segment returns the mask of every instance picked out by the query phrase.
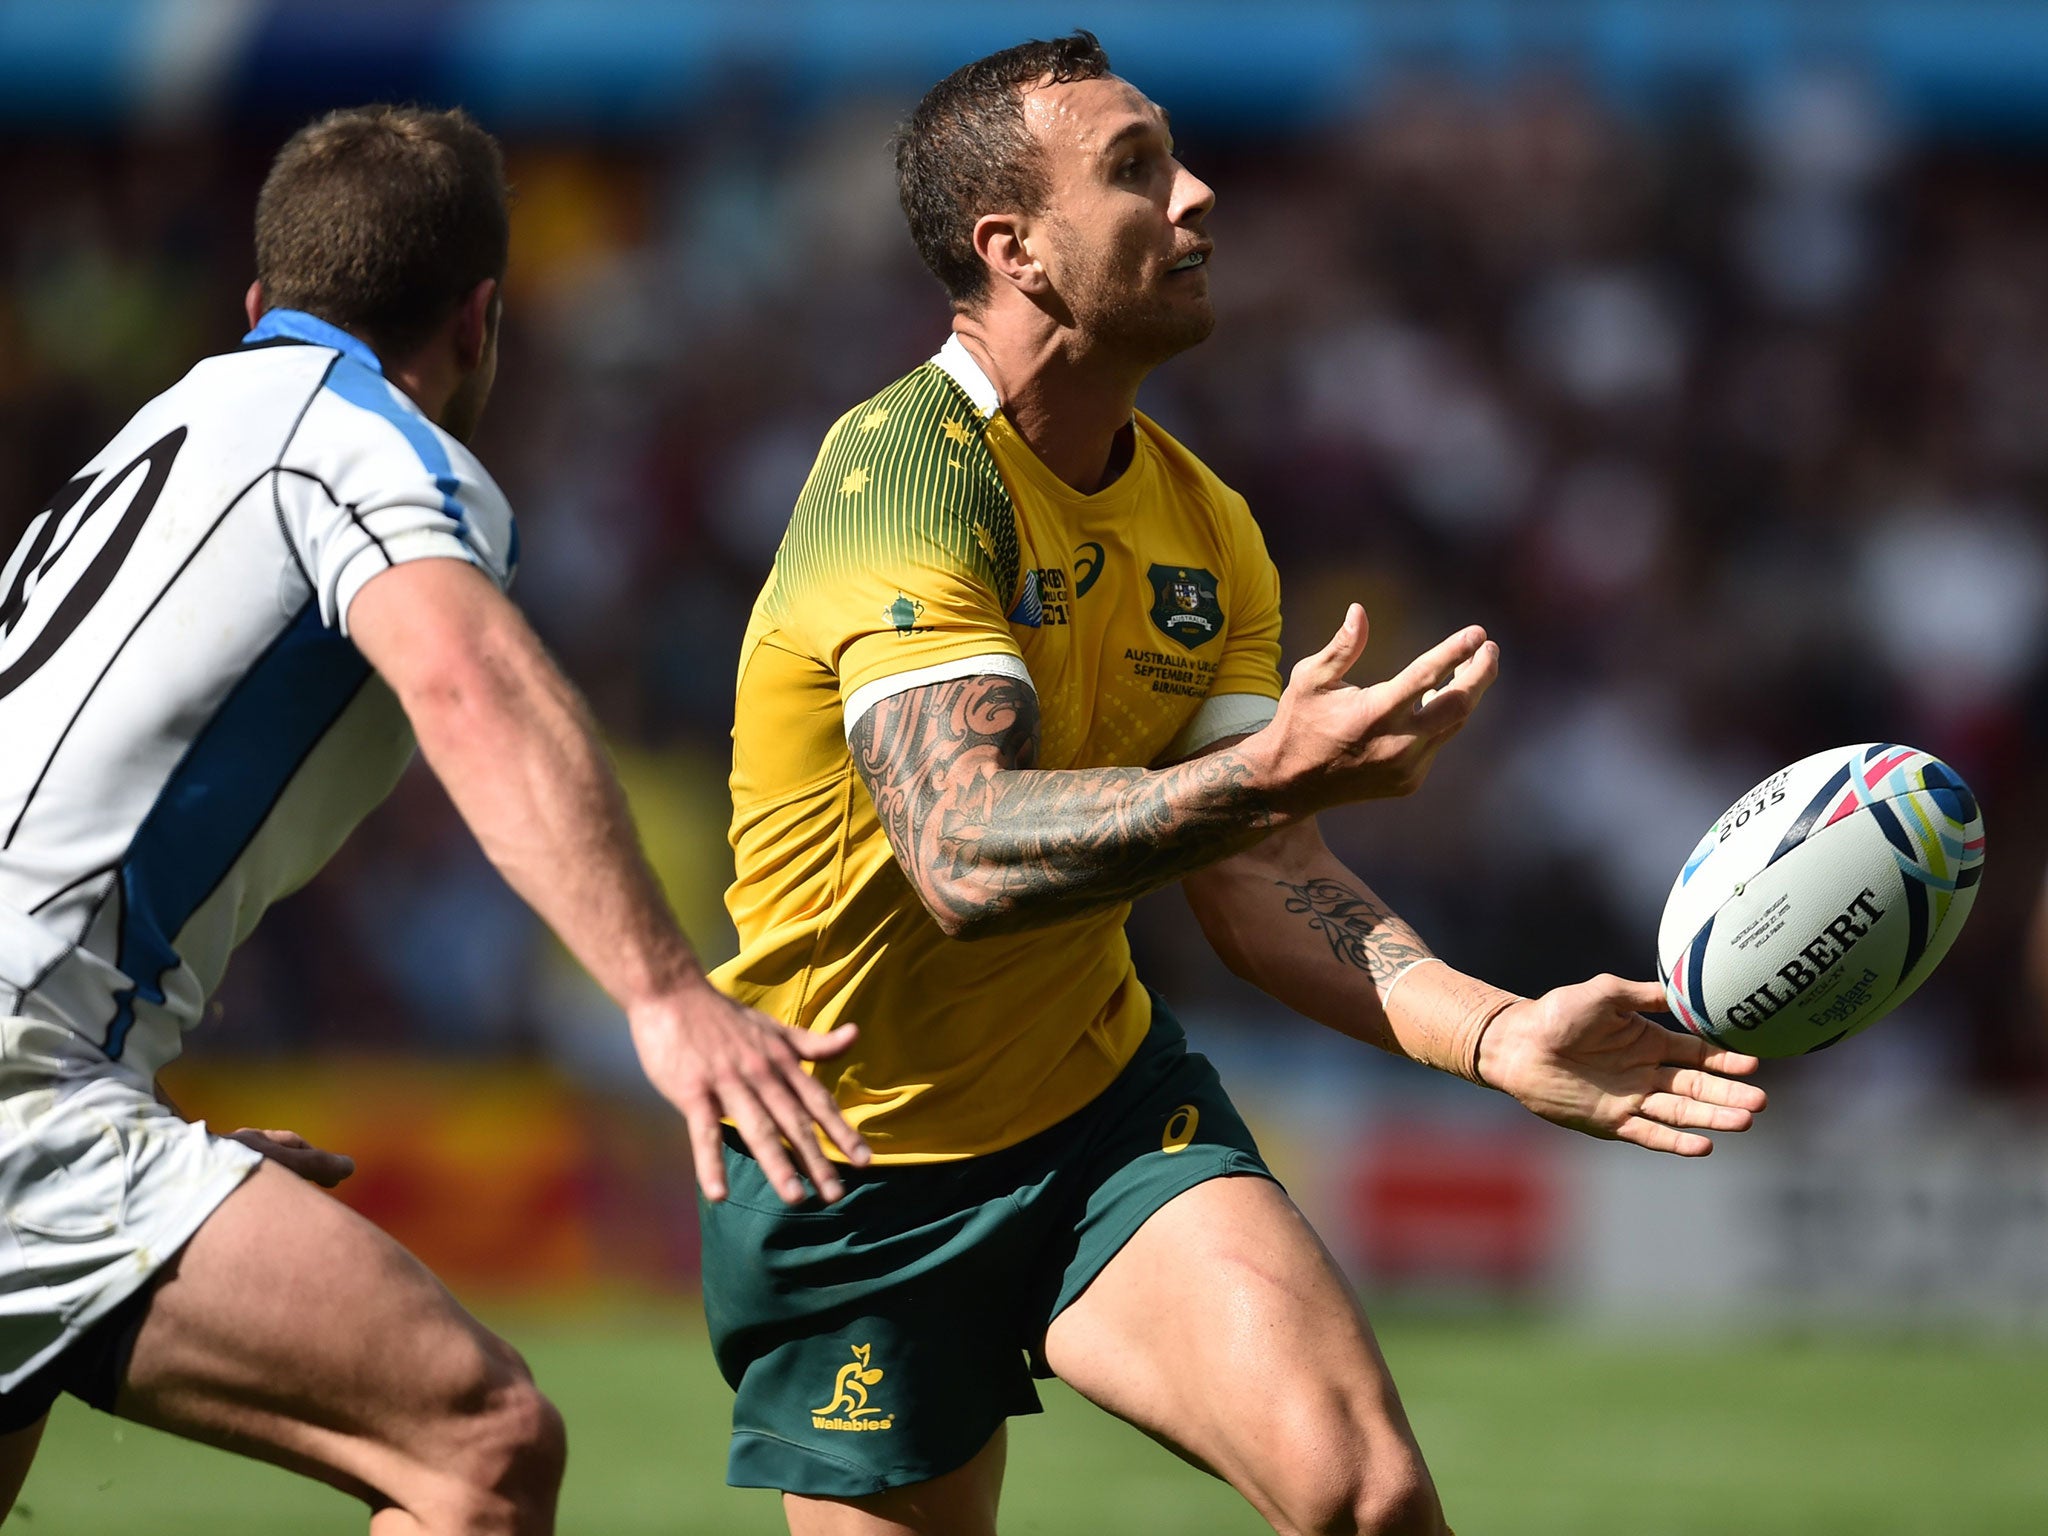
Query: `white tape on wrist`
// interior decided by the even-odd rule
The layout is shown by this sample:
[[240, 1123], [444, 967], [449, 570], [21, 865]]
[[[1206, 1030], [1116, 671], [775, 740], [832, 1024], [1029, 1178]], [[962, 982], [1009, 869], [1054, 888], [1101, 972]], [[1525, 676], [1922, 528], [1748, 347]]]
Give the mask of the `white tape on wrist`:
[[1437, 957], [1431, 956], [1418, 959], [1403, 967], [1395, 976], [1380, 997], [1383, 1011], [1390, 1006], [1394, 992], [1402, 982], [1414, 971], [1422, 966], [1434, 963], [1441, 964], [1446, 963]]

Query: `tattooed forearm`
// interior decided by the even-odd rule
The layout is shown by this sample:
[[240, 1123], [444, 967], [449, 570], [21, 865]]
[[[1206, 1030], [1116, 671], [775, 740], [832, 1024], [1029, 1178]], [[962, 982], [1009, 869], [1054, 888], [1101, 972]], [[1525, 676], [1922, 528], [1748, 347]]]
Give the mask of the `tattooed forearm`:
[[1144, 893], [1256, 841], [1275, 822], [1244, 755], [1225, 750], [1160, 771], [1121, 767], [1037, 771], [1038, 701], [1028, 685], [1006, 677], [978, 676], [903, 693], [874, 705], [853, 727], [848, 744], [902, 867], [946, 932], [966, 936], [1036, 926]]
[[1283, 880], [1274, 882], [1286, 892], [1285, 911], [1305, 917], [1308, 927], [1325, 938], [1336, 961], [1367, 973], [1377, 988], [1384, 989], [1398, 974], [1422, 960], [1435, 958], [1414, 930], [1372, 894], [1331, 878], [1316, 878], [1300, 885]]

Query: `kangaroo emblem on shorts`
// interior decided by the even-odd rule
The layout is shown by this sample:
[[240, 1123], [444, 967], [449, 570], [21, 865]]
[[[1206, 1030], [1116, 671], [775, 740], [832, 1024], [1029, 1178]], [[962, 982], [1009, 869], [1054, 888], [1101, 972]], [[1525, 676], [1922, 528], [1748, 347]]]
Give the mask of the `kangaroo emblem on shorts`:
[[869, 1388], [882, 1381], [886, 1372], [871, 1365], [872, 1344], [864, 1343], [851, 1346], [854, 1359], [840, 1367], [835, 1380], [833, 1397], [825, 1406], [811, 1410], [814, 1428], [837, 1430], [879, 1430], [893, 1427], [893, 1415], [879, 1416], [882, 1410], [869, 1404]]

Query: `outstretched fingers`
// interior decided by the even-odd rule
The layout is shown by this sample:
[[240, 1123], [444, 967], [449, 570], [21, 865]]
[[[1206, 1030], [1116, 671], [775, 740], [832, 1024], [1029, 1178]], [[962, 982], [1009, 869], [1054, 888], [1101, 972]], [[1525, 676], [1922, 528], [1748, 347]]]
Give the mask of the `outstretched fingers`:
[[[1628, 979], [1610, 975], [1594, 977], [1587, 985], [1598, 992], [1603, 1003], [1617, 1009], [1648, 1014], [1666, 1011], [1667, 1000], [1661, 982]], [[1683, 1040], [1697, 1046], [1703, 1044], [1696, 1036], [1674, 1035], [1675, 1039]]]
[[1464, 725], [1498, 675], [1499, 648], [1493, 641], [1485, 640], [1465, 659], [1454, 668], [1448, 680], [1423, 690], [1413, 708], [1415, 729], [1425, 735], [1447, 735]]
[[821, 1131], [852, 1164], [864, 1164], [871, 1158], [865, 1143], [843, 1117], [829, 1090], [806, 1071], [807, 1063], [843, 1053], [858, 1036], [854, 1025], [843, 1025], [816, 1035], [790, 1027], [706, 989], [679, 1008], [665, 999], [632, 1015], [635, 1043], [650, 1080], [686, 1118], [697, 1181], [706, 1199], [717, 1202], [728, 1196], [722, 1121], [730, 1121], [763, 1174], [786, 1202], [801, 1203], [813, 1186], [829, 1200], [843, 1193], [842, 1174], [820, 1139]]
[[1331, 689], [1340, 686], [1364, 652], [1369, 634], [1369, 621], [1361, 605], [1352, 602], [1332, 639], [1319, 651], [1303, 659], [1294, 666], [1292, 677], [1294, 682], [1310, 688]]
[[1663, 1059], [1668, 1065], [1693, 1067], [1724, 1076], [1747, 1076], [1757, 1071], [1761, 1063], [1757, 1057], [1728, 1049], [1692, 1034], [1666, 1030], [1661, 1042]]
[[1684, 1157], [1705, 1157], [1713, 1152], [1713, 1143], [1708, 1137], [1687, 1131], [1678, 1130], [1639, 1115], [1624, 1122], [1615, 1133], [1617, 1139], [1651, 1150]]
[[[753, 1089], [748, 1085], [734, 1083], [721, 1094], [725, 1114], [732, 1122], [767, 1180], [784, 1202], [792, 1205], [802, 1202], [808, 1196], [804, 1181], [798, 1172], [783, 1131], [775, 1122]], [[800, 1138], [809, 1142], [815, 1150], [815, 1138]]]
[[831, 1094], [804, 1070], [805, 1059], [823, 1059], [840, 1053], [852, 1043], [858, 1031], [846, 1024], [819, 1036], [777, 1024], [763, 1016], [755, 1016], [768, 1030], [755, 1049], [738, 1054], [713, 1080], [712, 1089], [726, 1118], [731, 1121], [773, 1188], [787, 1204], [802, 1203], [813, 1189], [828, 1202], [845, 1194], [841, 1172], [819, 1140], [822, 1129], [851, 1161], [866, 1163], [870, 1155], [864, 1142], [845, 1120]]
[[780, 1026], [788, 1031], [791, 1046], [799, 1057], [806, 1060], [822, 1060], [832, 1058], [844, 1053], [858, 1037], [858, 1026], [852, 1023], [843, 1023], [824, 1033], [818, 1033], [789, 1026]]
[[699, 1187], [705, 1198], [715, 1204], [725, 1199], [727, 1192], [723, 1161], [723, 1142], [719, 1106], [707, 1090], [699, 1089], [676, 1102], [685, 1118], [691, 1144], [693, 1163]]
[[1412, 706], [1420, 704], [1425, 693], [1447, 687], [1455, 674], [1489, 644], [1484, 630], [1478, 626], [1467, 626], [1449, 636], [1417, 657], [1385, 685], [1397, 701]]
[[[845, 1119], [831, 1092], [812, 1075], [798, 1068], [788, 1075], [788, 1082], [818, 1126], [853, 1166], [866, 1166], [873, 1154], [864, 1139]], [[828, 1060], [844, 1053], [858, 1037], [858, 1026], [846, 1022], [823, 1034], [791, 1029], [790, 1042], [799, 1058], [806, 1061]]]
[[[844, 1189], [837, 1167], [826, 1154], [819, 1140], [816, 1123], [811, 1112], [785, 1083], [771, 1078], [759, 1086], [758, 1093], [763, 1105], [785, 1143], [793, 1150], [811, 1187], [826, 1201], [835, 1201], [843, 1195]], [[802, 1199], [804, 1193], [799, 1186], [797, 1198]]]
[[1754, 1119], [1751, 1111], [1739, 1107], [1712, 1103], [1670, 1092], [1655, 1092], [1644, 1097], [1637, 1111], [1641, 1116], [1663, 1125], [1679, 1128], [1737, 1132], [1747, 1129]]
[[1764, 1090], [1754, 1084], [1737, 1081], [1706, 1070], [1666, 1066], [1657, 1074], [1657, 1085], [1661, 1090], [1706, 1103], [1742, 1109], [1754, 1114], [1767, 1106], [1767, 1096]]

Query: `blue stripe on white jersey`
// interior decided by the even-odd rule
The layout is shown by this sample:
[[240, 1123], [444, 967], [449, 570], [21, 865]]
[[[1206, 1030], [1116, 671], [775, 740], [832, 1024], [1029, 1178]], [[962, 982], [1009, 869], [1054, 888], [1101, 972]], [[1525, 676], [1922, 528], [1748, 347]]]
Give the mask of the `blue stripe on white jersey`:
[[464, 515], [450, 458], [437, 433], [411, 401], [398, 395], [383, 375], [381, 362], [369, 347], [353, 335], [311, 315], [295, 310], [271, 309], [244, 338], [245, 346], [283, 337], [334, 348], [343, 354], [326, 378], [325, 388], [392, 425], [409, 443], [442, 494], [447, 514], [460, 522]]
[[162, 975], [180, 962], [174, 941], [270, 815], [289, 781], [366, 681], [371, 670], [353, 644], [323, 625], [311, 600], [234, 688], [170, 775], [134, 837], [120, 871], [122, 922], [117, 965], [134, 984], [120, 999], [105, 1040], [106, 1055], [119, 1059], [133, 1023], [136, 996], [163, 1004]]
[[329, 374], [325, 387], [343, 399], [392, 424], [411, 445], [442, 495], [444, 510], [459, 523], [465, 513], [456, 495], [459, 487], [446, 452], [427, 423], [412, 408], [401, 409], [388, 382], [344, 357]]
[[413, 748], [402, 714], [344, 633], [353, 595], [389, 566], [419, 558], [461, 558], [506, 585], [517, 540], [509, 508], [481, 464], [386, 381], [376, 355], [359, 340], [309, 315], [273, 310], [243, 351], [209, 359], [148, 405], [92, 460], [26, 536], [34, 546], [0, 562], [0, 677], [0, 941], [0, 1012], [28, 1013], [69, 1028], [143, 1074], [174, 1058], [238, 943], [269, 904], [310, 877], [396, 780]]

